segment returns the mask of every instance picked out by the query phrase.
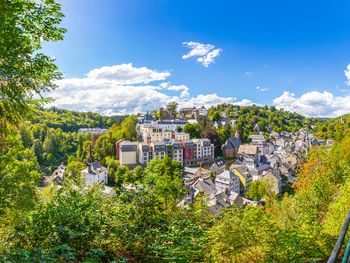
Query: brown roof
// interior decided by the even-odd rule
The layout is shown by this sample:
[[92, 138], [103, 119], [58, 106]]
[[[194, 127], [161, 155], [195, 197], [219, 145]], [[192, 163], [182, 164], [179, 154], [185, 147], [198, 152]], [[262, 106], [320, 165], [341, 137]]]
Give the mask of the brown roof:
[[244, 154], [253, 155], [257, 154], [258, 150], [258, 147], [255, 145], [240, 145], [238, 152], [238, 154]]

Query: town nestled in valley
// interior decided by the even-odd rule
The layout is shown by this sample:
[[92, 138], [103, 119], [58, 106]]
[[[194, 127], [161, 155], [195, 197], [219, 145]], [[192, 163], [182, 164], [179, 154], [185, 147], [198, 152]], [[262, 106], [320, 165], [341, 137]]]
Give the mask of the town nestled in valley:
[[[174, 104], [170, 103], [168, 109], [160, 108], [158, 112], [159, 119], [149, 113], [138, 115], [135, 128], [137, 136], [137, 141], [120, 140], [115, 144], [116, 150], [115, 159], [122, 165], [132, 169], [138, 166], [144, 167], [153, 159], [161, 160], [167, 157], [180, 163], [183, 168], [183, 186], [188, 194], [178, 203], [181, 207], [192, 203], [199, 193], [204, 194], [206, 202], [212, 213], [219, 214], [222, 208], [226, 208], [231, 206], [256, 205], [261, 204], [260, 200], [254, 200], [247, 198], [246, 193], [253, 181], [263, 181], [268, 185], [271, 191], [278, 195], [282, 193], [284, 188], [293, 183], [296, 179], [295, 173], [299, 163], [306, 158], [308, 150], [312, 147], [323, 146], [332, 147], [333, 140], [318, 139], [306, 128], [301, 128], [297, 131], [291, 132], [284, 131], [280, 132], [273, 131], [269, 126], [261, 127], [256, 123], [253, 127], [254, 134], [249, 135], [249, 143], [243, 143], [239, 130], [227, 138], [221, 149], [220, 157], [215, 155], [215, 147], [209, 138], [191, 138], [190, 134], [184, 131], [187, 123], [191, 125], [209, 122], [208, 117], [208, 111], [205, 107], [195, 108], [197, 107], [182, 108], [177, 112], [174, 108]], [[115, 195], [116, 191], [110, 185], [108, 173], [108, 168], [103, 166], [98, 160], [91, 160], [81, 172], [86, 184], [102, 183], [106, 194]], [[238, 121], [222, 113], [218, 119], [210, 124], [214, 130], [226, 126], [232, 129]], [[52, 178], [56, 185], [61, 185], [65, 178], [70, 176], [66, 171], [66, 164], [61, 164], [53, 174]], [[97, 137], [106, 133], [107, 129], [95, 128], [80, 128], [79, 132]], [[134, 189], [135, 185], [124, 185], [124, 187]], [[267, 131], [264, 137], [262, 130]]]
[[9, 263], [76, 263], [189, 262], [232, 263], [305, 262], [350, 263], [350, 1], [247, 1], [73, 0], [0, 0], [0, 262]]

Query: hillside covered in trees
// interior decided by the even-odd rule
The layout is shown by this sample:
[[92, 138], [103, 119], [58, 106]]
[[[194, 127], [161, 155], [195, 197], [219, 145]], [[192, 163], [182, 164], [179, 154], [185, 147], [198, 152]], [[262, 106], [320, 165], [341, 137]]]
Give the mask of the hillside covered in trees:
[[319, 138], [328, 139], [333, 139], [340, 140], [350, 134], [350, 114], [348, 114], [335, 118], [331, 118], [322, 120], [315, 130], [316, 130], [316, 134]]
[[[328, 128], [327, 123], [332, 126], [333, 120], [326, 121], [320, 128], [325, 137], [332, 137], [334, 132], [337, 139], [332, 148], [316, 147], [311, 150], [306, 161], [300, 168], [291, 194], [277, 196], [269, 191], [258, 192], [265, 199], [265, 206], [228, 207], [219, 215], [210, 214], [202, 196], [185, 209], [177, 204], [186, 195], [182, 179], [183, 169], [179, 163], [168, 158], [154, 159], [144, 168], [137, 167], [132, 171], [122, 166], [114, 159], [116, 141], [123, 139], [135, 140], [136, 116], [129, 116], [122, 120], [90, 113], [80, 113], [54, 109], [37, 112], [49, 99], [43, 98], [43, 93], [56, 87], [55, 81], [63, 77], [52, 58], [41, 53], [42, 42], [61, 41], [66, 30], [59, 26], [63, 17], [59, 4], [53, 1], [4, 0], [1, 5], [0, 53], [0, 262], [138, 262], [142, 261], [201, 262], [324, 262], [332, 250], [350, 205], [350, 152], [350, 137], [346, 124], [338, 126], [338, 120], [334, 120], [334, 128]], [[271, 107], [259, 108], [255, 106], [238, 108], [228, 104], [224, 114], [235, 116], [245, 139], [257, 122], [259, 126], [269, 125], [277, 131], [294, 129], [313, 124], [300, 115], [279, 111]], [[86, 161], [94, 158], [106, 165], [116, 193], [113, 197], [102, 193], [102, 186], [97, 184], [85, 186], [79, 172]], [[66, 162], [71, 175], [61, 186], [39, 187], [41, 178], [61, 162]], [[109, 127], [107, 133], [98, 137], [76, 132], [81, 127], [100, 127]], [[204, 124], [200, 131], [213, 140], [223, 135]], [[210, 121], [215, 121], [224, 110], [223, 105], [209, 109]]]
[[[350, 139], [347, 135], [330, 149], [322, 147], [312, 149], [305, 163], [297, 174], [298, 178], [294, 186], [295, 194], [276, 197], [271, 191], [264, 194], [265, 206], [238, 208], [229, 208], [219, 216], [211, 215], [201, 198], [186, 210], [177, 206], [177, 202], [185, 195], [181, 177], [181, 168], [176, 162], [166, 158], [161, 161], [153, 160], [146, 168], [135, 172], [116, 170], [117, 181], [115, 185], [118, 194], [112, 198], [102, 194], [100, 187], [81, 188], [78, 178], [70, 180], [61, 188], [49, 188], [43, 191], [36, 190], [40, 173], [35, 155], [30, 148], [25, 148], [18, 134], [14, 132], [8, 139], [9, 150], [1, 155], [0, 164], [7, 169], [0, 171], [1, 178], [7, 178], [0, 182], [1, 198], [1, 219], [0, 252], [2, 261], [40, 260], [49, 261], [89, 261], [128, 260], [132, 261], [145, 260], [245, 262], [322, 261], [328, 257], [338, 236], [347, 211], [350, 207], [349, 192]], [[101, 139], [101, 144], [106, 146], [126, 134], [119, 124]], [[133, 191], [122, 186], [126, 183], [132, 183], [138, 185]]]

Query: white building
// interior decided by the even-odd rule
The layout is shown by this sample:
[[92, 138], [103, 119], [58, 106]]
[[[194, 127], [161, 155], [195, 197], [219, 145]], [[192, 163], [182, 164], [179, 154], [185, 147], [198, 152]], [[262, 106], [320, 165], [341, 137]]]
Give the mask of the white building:
[[119, 161], [121, 165], [133, 165], [137, 164], [137, 142], [125, 141], [124, 141], [120, 143], [119, 148]]
[[172, 135], [172, 137], [174, 140], [181, 141], [189, 140], [190, 138], [189, 133], [181, 132], [174, 132]]
[[81, 175], [85, 178], [85, 183], [86, 185], [90, 185], [96, 183], [102, 183], [106, 184], [108, 183], [108, 179], [107, 168], [102, 166], [99, 162], [93, 162], [88, 164], [88, 167], [81, 171]]
[[198, 109], [198, 112], [200, 116], [207, 116], [208, 115], [208, 111], [203, 105], [202, 107]]
[[164, 142], [154, 142], [150, 144], [152, 153], [153, 154], [152, 158], [155, 159], [162, 159], [167, 155], [166, 146]]
[[215, 181], [215, 185], [218, 190], [224, 192], [227, 190], [229, 192], [234, 192], [239, 193], [240, 191], [240, 180], [238, 176], [234, 175], [231, 171], [225, 170], [225, 171], [217, 175]]
[[150, 148], [148, 144], [146, 143], [139, 143], [138, 146], [138, 159], [141, 164], [145, 164], [149, 162], [151, 159], [150, 152]]
[[195, 143], [196, 147], [196, 158], [199, 159], [213, 159], [214, 157], [213, 146], [211, 143], [209, 139], [205, 138], [201, 139], [193, 139], [192, 141]]
[[185, 125], [187, 122], [187, 120], [173, 119], [169, 120], [159, 120], [154, 122], [155, 126], [156, 126], [163, 129], [168, 131], [172, 131], [174, 132], [178, 131], [178, 128], [183, 129]]
[[173, 140], [175, 141], [171, 141], [169, 146], [171, 153], [172, 156], [171, 157], [172, 159], [177, 161], [181, 163], [182, 166], [183, 164], [183, 145], [179, 141]]

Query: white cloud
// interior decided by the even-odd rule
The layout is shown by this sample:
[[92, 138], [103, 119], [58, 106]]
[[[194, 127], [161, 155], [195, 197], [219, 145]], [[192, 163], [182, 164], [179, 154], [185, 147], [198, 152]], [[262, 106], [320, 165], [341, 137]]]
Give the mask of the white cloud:
[[273, 100], [273, 104], [278, 108], [282, 108], [289, 111], [295, 112], [311, 117], [333, 117], [342, 115], [350, 112], [350, 96], [335, 96], [331, 93], [326, 91], [322, 92], [314, 91], [308, 92], [298, 97], [293, 93], [286, 91], [284, 91], [282, 95], [278, 97]]
[[[164, 76], [153, 75], [155, 71], [142, 67], [144, 74], [131, 74], [131, 72], [136, 72], [132, 64], [123, 64], [110, 67], [104, 67], [90, 71], [84, 78], [68, 78], [57, 81], [58, 88], [47, 95], [56, 100], [48, 106], [55, 106], [73, 110], [84, 111], [93, 111], [104, 115], [121, 114], [133, 114], [149, 110], [153, 110], [163, 106], [170, 101], [177, 101], [181, 107], [186, 106], [194, 106], [198, 107], [203, 106], [208, 107], [223, 103], [231, 103], [235, 102], [235, 98], [228, 97], [221, 97], [216, 94], [201, 94], [195, 97], [190, 97], [190, 89], [185, 85], [173, 85], [169, 82], [163, 82], [159, 84], [145, 84], [150, 81], [155, 80], [164, 80]], [[130, 72], [122, 74], [120, 70], [116, 73], [115, 69], [121, 69], [119, 66], [130, 69]], [[124, 67], [124, 65], [130, 65], [131, 67]]]
[[257, 85], [256, 90], [263, 92], [267, 91], [270, 89], [268, 88], [263, 88], [259, 86], [258, 87]]
[[191, 42], [182, 42], [184, 43], [182, 44], [191, 49], [188, 53], [182, 56], [182, 59], [187, 59], [193, 57], [197, 57], [197, 61], [203, 65], [204, 67], [208, 67], [210, 64], [215, 62], [215, 58], [219, 56], [222, 51], [222, 49], [215, 48], [215, 46], [211, 44], [205, 44], [197, 42], [189, 41]]
[[164, 80], [170, 76], [170, 72], [166, 71], [160, 72], [143, 67], [138, 68], [133, 66], [132, 63], [124, 64], [109, 66], [102, 66], [104, 67], [94, 69], [87, 73], [87, 79], [98, 79], [109, 80], [119, 84], [147, 84], [151, 82], [156, 81]]
[[182, 107], [194, 107], [192, 106], [199, 107], [204, 106], [208, 108], [212, 106], [225, 103], [230, 104], [228, 103], [233, 103], [235, 100], [235, 98], [229, 97], [221, 97], [219, 96], [215, 93], [211, 94], [207, 94], [205, 95], [201, 94], [195, 97], [192, 97], [185, 101], [179, 100], [178, 102], [181, 108]]
[[348, 64], [346, 70], [345, 68], [344, 73], [347, 79], [347, 85], [350, 85], [350, 64]]
[[246, 99], [244, 99], [240, 101], [235, 101], [233, 104], [240, 106], [250, 106], [254, 104], [258, 106], [261, 104], [255, 103], [253, 101]]

